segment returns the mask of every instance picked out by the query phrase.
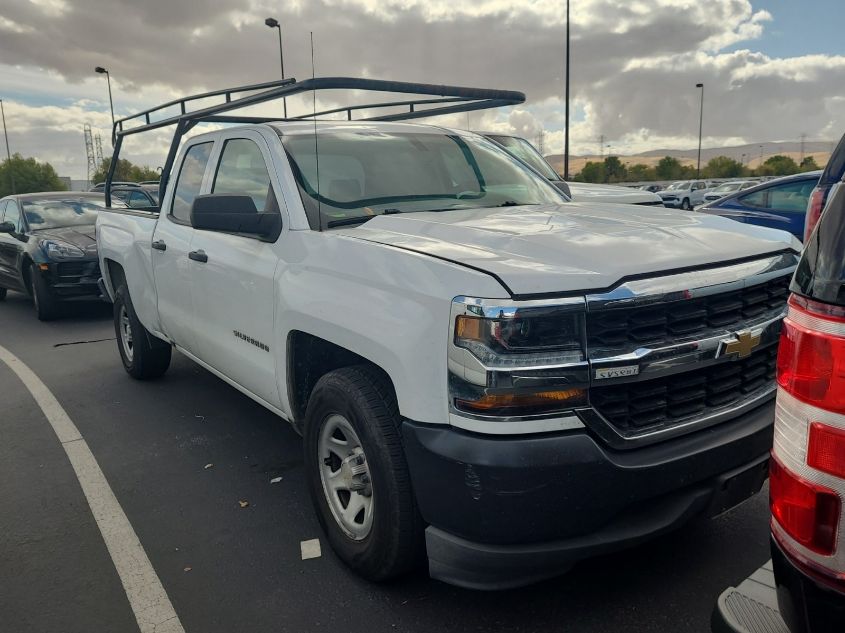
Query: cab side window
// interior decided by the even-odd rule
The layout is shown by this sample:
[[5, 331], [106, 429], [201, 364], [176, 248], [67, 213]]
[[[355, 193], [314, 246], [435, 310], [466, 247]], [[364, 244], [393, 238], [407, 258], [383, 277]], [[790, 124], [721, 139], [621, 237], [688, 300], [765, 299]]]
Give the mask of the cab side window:
[[190, 224], [190, 211], [194, 200], [200, 192], [204, 174], [210, 155], [213, 144], [211, 141], [192, 146], [186, 153], [181, 166], [170, 213], [177, 222]]
[[258, 212], [271, 213], [279, 211], [272, 187], [268, 170], [259, 146], [253, 140], [240, 138], [226, 140], [216, 172], [211, 193], [220, 193], [248, 195], [252, 198]]

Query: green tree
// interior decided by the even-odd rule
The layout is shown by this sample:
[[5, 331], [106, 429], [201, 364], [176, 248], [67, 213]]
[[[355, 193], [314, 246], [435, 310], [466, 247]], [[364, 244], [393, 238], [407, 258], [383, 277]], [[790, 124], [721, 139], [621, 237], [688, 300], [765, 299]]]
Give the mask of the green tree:
[[775, 155], [770, 157], [759, 167], [755, 171], [758, 176], [780, 176], [793, 174], [798, 172], [799, 168], [795, 161], [790, 157], [782, 155]]
[[647, 165], [645, 164], [639, 163], [627, 167], [628, 180], [635, 182], [656, 180], [655, 170]]
[[608, 156], [604, 161], [604, 170], [605, 182], [619, 182], [626, 179], [627, 171], [625, 166], [617, 156]]
[[605, 163], [588, 161], [581, 170], [580, 175], [582, 181], [593, 183], [600, 183], [605, 181], [604, 164]]
[[739, 162], [726, 156], [717, 156], [710, 160], [702, 171], [702, 175], [707, 178], [732, 178], [744, 175], [744, 166]]
[[14, 193], [27, 193], [66, 190], [65, 184], [60, 180], [53, 167], [47, 162], [41, 163], [32, 158], [24, 158], [16, 152], [11, 158], [4, 161], [0, 167], [0, 197]]
[[672, 157], [666, 156], [659, 161], [655, 169], [655, 173], [658, 180], [676, 180], [681, 179], [684, 175], [684, 168], [678, 159]]
[[[125, 159], [119, 159], [113, 178], [114, 181], [137, 182], [151, 180], [159, 180], [160, 174], [155, 170], [151, 169], [147, 166], [138, 166]], [[92, 183], [96, 184], [105, 181], [111, 162], [111, 157], [104, 159], [98, 170], [92, 174], [91, 179]]]
[[812, 171], [821, 169], [813, 156], [806, 156], [801, 162], [798, 169], [802, 172]]

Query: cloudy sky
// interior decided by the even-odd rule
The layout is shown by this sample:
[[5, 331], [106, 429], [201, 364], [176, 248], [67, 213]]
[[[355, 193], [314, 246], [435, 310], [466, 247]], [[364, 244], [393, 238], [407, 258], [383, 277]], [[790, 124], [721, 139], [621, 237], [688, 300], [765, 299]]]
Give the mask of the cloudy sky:
[[[515, 89], [528, 94], [524, 107], [438, 121], [461, 127], [507, 130], [533, 139], [544, 128], [547, 154], [562, 150], [565, 0], [120, 0], [4, 0], [0, 5], [0, 96], [4, 101], [12, 151], [50, 161], [61, 175], [85, 178], [86, 164], [82, 128], [85, 123], [100, 131], [108, 154], [109, 106], [104, 76], [92, 73], [97, 64], [109, 68], [118, 117], [184, 94], [278, 78], [279, 67], [277, 34], [262, 23], [272, 15], [283, 24], [286, 74], [302, 79], [310, 77], [309, 31], [314, 31], [317, 74], [358, 76]], [[692, 147], [697, 142], [698, 102], [697, 82], [705, 83], [705, 146], [797, 139], [802, 133], [815, 140], [837, 140], [845, 130], [845, 46], [839, 30], [845, 21], [845, 2], [837, 0], [572, 0], [572, 152], [597, 153], [600, 134], [621, 154], [651, 149]], [[151, 166], [161, 165], [166, 148], [161, 135], [127, 144], [128, 157]], [[305, 102], [292, 102], [293, 114], [306, 108]], [[341, 102], [341, 95], [327, 96], [324, 103]]]

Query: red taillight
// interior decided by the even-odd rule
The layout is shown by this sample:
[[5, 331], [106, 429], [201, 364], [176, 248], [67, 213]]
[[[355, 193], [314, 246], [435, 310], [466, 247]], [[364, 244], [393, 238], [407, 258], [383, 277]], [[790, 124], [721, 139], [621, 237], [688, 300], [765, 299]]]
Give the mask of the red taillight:
[[839, 497], [834, 491], [805, 480], [790, 472], [773, 456], [770, 463], [770, 506], [773, 517], [789, 536], [808, 549], [822, 555], [830, 555], [835, 551], [837, 534], [841, 505]]
[[783, 324], [777, 366], [777, 378], [779, 386], [798, 399], [812, 405], [833, 413], [845, 413], [845, 318], [840, 317], [833, 308], [794, 297], [790, 299], [790, 311]]
[[807, 456], [808, 465], [819, 470], [841, 478], [845, 478], [845, 430], [832, 427], [815, 421], [810, 427]]
[[804, 237], [804, 242], [806, 243], [819, 220], [823, 209], [825, 198], [825, 189], [818, 186], [813, 190], [809, 199], [805, 220]]

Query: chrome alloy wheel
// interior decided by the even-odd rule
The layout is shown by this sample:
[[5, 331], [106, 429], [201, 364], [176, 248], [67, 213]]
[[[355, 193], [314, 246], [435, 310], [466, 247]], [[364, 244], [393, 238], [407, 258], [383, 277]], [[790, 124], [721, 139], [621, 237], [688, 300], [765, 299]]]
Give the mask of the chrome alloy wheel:
[[133, 352], [134, 348], [132, 328], [128, 313], [125, 305], [120, 306], [119, 321], [120, 340], [126, 359], [131, 363], [133, 359]]
[[371, 532], [373, 517], [373, 492], [367, 460], [359, 439], [350, 422], [340, 414], [331, 414], [323, 422], [318, 441], [318, 461], [323, 491], [334, 519], [348, 537], [356, 541], [364, 540]]

